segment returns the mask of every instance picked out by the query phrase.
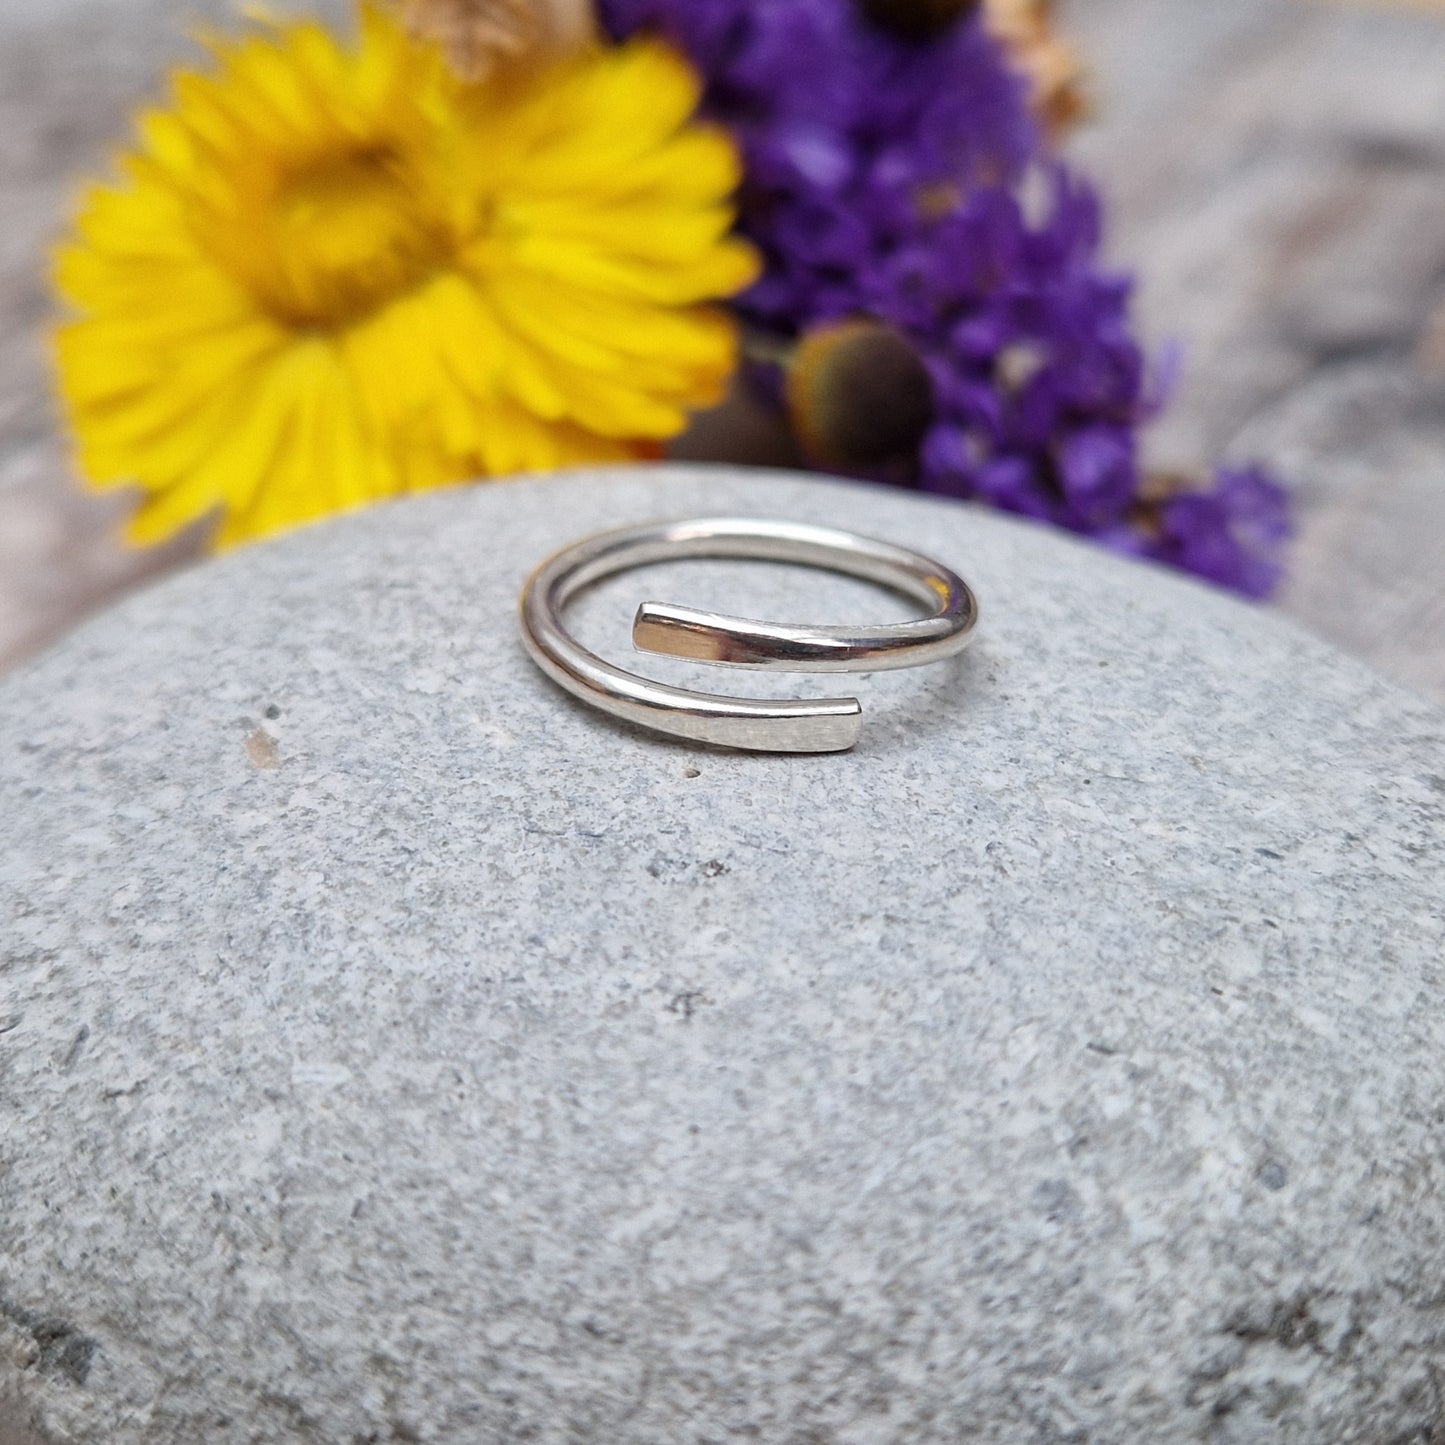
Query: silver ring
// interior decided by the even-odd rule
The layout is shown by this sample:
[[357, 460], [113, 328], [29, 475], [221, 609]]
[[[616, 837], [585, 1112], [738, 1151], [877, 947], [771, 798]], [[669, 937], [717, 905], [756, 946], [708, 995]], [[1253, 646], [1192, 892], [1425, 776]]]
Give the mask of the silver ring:
[[843, 751], [855, 745], [861, 733], [862, 706], [857, 698], [756, 700], [732, 698], [668, 686], [617, 668], [581, 646], [565, 629], [561, 616], [568, 602], [599, 579], [633, 568], [675, 559], [701, 557], [782, 561], [833, 571], [879, 584], [930, 607], [930, 616], [902, 623], [835, 628], [763, 622], [653, 602], [643, 603], [634, 619], [633, 643], [640, 650], [709, 663], [797, 673], [873, 671], [918, 666], [954, 656], [972, 640], [979, 606], [969, 586], [951, 570], [911, 550], [843, 531], [773, 520], [709, 518], [630, 527], [598, 534], [567, 547], [544, 562], [527, 581], [520, 596], [520, 628], [528, 652], [540, 669], [574, 696], [608, 714], [675, 737], [749, 751], [809, 753]]

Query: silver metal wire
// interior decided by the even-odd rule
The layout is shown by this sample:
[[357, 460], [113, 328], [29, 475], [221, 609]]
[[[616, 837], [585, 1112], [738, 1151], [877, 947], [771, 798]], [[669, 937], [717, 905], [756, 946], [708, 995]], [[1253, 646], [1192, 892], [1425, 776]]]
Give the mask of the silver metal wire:
[[564, 608], [580, 591], [603, 578], [631, 568], [682, 558], [711, 557], [787, 562], [837, 572], [882, 585], [930, 608], [929, 616], [901, 623], [836, 627], [758, 621], [662, 603], [646, 602], [637, 611], [632, 636], [637, 649], [704, 662], [768, 671], [847, 673], [920, 666], [955, 655], [971, 641], [978, 617], [977, 599], [959, 575], [916, 552], [847, 532], [784, 521], [732, 518], [706, 518], [623, 528], [580, 540], [542, 563], [524, 586], [519, 603], [522, 638], [534, 662], [561, 687], [601, 711], [676, 737], [750, 751], [814, 753], [847, 750], [861, 734], [861, 704], [857, 698], [749, 700], [672, 687], [617, 668], [578, 644], [562, 623]]

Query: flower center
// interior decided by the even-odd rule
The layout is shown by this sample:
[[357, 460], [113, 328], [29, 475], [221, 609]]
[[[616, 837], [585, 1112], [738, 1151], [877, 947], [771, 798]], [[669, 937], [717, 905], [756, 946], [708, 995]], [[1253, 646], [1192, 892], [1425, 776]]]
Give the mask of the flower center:
[[265, 266], [252, 277], [264, 304], [290, 325], [337, 326], [359, 318], [418, 283], [443, 260], [447, 239], [428, 216], [429, 209], [408, 178], [403, 160], [389, 148], [379, 145], [324, 157], [282, 175], [268, 208]]

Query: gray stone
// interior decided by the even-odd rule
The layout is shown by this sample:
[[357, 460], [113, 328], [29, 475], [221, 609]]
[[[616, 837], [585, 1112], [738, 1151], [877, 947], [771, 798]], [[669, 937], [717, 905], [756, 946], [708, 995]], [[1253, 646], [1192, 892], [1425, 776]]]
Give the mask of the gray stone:
[[[1025, 524], [901, 494], [786, 477], [677, 470], [580, 475], [429, 496], [229, 556], [127, 601], [0, 688], [0, 1398], [35, 1439], [84, 1445], [421, 1442], [615, 1445], [1270, 1442], [1364, 1445], [1436, 1439], [1445, 1427], [1445, 1017], [1442, 1013], [1445, 716], [1269, 614]], [[985, 610], [979, 643], [953, 665], [858, 680], [868, 724], [854, 754], [797, 758], [704, 752], [629, 730], [573, 704], [530, 667], [515, 635], [514, 596], [534, 561], [601, 525], [725, 510], [834, 522], [934, 551], [978, 584]], [[615, 579], [577, 608], [582, 635], [625, 660], [631, 608], [646, 595], [800, 620], [903, 616], [903, 604], [829, 575], [748, 564], [689, 563]], [[780, 679], [657, 662], [656, 675], [777, 694]], [[782, 686], [833, 694], [838, 679], [783, 679]]]

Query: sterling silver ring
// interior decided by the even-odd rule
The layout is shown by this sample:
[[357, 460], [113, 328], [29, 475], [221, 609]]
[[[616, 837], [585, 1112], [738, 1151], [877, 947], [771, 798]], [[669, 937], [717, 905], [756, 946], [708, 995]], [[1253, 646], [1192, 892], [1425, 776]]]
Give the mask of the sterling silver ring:
[[930, 608], [929, 616], [897, 624], [833, 627], [757, 621], [655, 602], [644, 602], [633, 621], [633, 644], [640, 650], [709, 663], [783, 672], [865, 672], [925, 665], [953, 656], [970, 643], [978, 618], [978, 602], [968, 585], [953, 571], [911, 550], [839, 530], [773, 520], [708, 518], [630, 527], [595, 535], [565, 548], [540, 565], [525, 584], [520, 597], [520, 631], [529, 654], [541, 670], [574, 696], [605, 713], [675, 737], [749, 751], [807, 753], [844, 751], [857, 744], [861, 731], [862, 706], [857, 698], [753, 700], [726, 697], [665, 685], [617, 668], [578, 644], [562, 623], [563, 610], [579, 592], [603, 578], [633, 568], [675, 559], [700, 557], [780, 561], [833, 571], [882, 585]]

